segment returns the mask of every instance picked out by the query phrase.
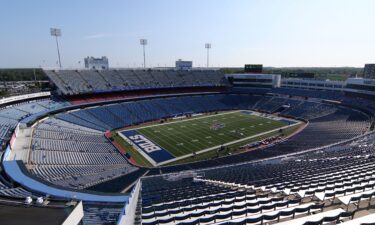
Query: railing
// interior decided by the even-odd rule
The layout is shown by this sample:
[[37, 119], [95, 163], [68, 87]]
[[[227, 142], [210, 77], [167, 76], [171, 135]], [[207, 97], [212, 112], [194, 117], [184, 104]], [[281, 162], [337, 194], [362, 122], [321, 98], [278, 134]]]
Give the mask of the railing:
[[38, 92], [40, 93], [35, 93], [23, 95], [14, 96], [6, 98], [0, 99], [0, 105], [7, 104], [15, 102], [24, 101], [31, 99], [39, 98], [44, 97], [48, 97], [52, 94], [49, 92]]
[[63, 225], [71, 225], [80, 224], [80, 222], [83, 218], [84, 214], [82, 201], [80, 201], [75, 207], [73, 210], [65, 220], [62, 224]]
[[141, 188], [141, 180], [139, 179], [137, 183], [133, 189], [130, 195], [129, 200], [126, 204], [119, 217], [119, 219], [117, 225], [125, 225], [134, 224], [135, 219], [136, 207], [138, 201]]

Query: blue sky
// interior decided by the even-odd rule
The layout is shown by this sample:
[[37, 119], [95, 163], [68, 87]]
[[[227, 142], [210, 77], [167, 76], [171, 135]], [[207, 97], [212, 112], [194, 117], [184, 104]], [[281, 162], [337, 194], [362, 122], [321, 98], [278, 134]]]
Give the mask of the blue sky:
[[204, 66], [206, 58], [204, 42], [212, 42], [211, 57], [211, 66], [242, 66], [246, 63], [261, 63], [267, 66], [283, 67], [290, 66], [353, 66], [362, 67], [364, 63], [375, 62], [375, 1], [369, 0], [0, 0], [0, 67], [56, 67], [57, 56], [55, 42], [49, 34], [49, 27], [58, 27], [62, 29], [62, 35], [60, 42], [63, 68], [83, 67], [78, 62], [87, 56], [108, 56], [112, 67], [136, 67], [142, 64], [142, 51], [139, 41], [140, 37], [148, 39], [147, 54], [147, 66], [173, 66], [176, 59], [193, 60], [194, 66]]

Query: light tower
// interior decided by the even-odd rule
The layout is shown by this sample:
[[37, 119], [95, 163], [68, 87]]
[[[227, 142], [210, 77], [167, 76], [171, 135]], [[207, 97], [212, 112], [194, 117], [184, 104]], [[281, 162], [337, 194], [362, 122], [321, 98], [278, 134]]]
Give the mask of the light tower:
[[56, 39], [57, 50], [58, 56], [58, 60], [60, 69], [62, 68], [60, 54], [59, 46], [58, 41], [58, 36], [59, 38], [62, 34], [61, 33], [61, 29], [57, 28], [50, 28], [50, 33], [52, 37], [53, 35]]
[[206, 42], [205, 47], [207, 50], [207, 69], [209, 66], [209, 51], [211, 48], [211, 43], [207, 43]]
[[140, 43], [143, 47], [143, 53], [144, 63], [143, 64], [145, 69], [146, 67], [146, 60], [145, 47], [147, 44], [147, 39], [140, 39]]

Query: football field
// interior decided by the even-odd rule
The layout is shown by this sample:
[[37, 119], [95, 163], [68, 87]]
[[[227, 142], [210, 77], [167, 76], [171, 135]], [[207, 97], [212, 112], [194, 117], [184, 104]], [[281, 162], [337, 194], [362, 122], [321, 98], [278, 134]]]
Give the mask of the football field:
[[129, 130], [121, 131], [120, 135], [141, 152], [145, 157], [158, 164], [164, 161], [170, 161], [190, 154], [198, 154], [203, 151], [219, 147], [223, 145], [227, 146], [238, 141], [242, 141], [262, 133], [268, 132], [298, 123], [295, 121], [277, 117], [265, 117], [260, 114], [249, 111], [234, 111], [224, 113], [195, 117], [188, 119], [175, 121], [167, 123], [147, 126]]

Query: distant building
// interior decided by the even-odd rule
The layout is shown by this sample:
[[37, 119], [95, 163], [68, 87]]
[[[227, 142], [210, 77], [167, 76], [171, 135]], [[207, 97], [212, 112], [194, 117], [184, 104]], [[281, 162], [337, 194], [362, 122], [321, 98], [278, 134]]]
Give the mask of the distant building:
[[364, 72], [364, 76], [362, 76], [366, 79], [375, 79], [375, 64], [365, 64]]
[[105, 70], [109, 69], [109, 65], [108, 58], [104, 56], [100, 58], [88, 57], [84, 58], [85, 68], [89, 69], [98, 70]]
[[373, 99], [375, 98], [375, 79], [352, 78], [351, 78], [350, 78], [346, 81], [346, 85], [345, 90], [346, 94], [350, 96], [366, 98]]
[[273, 88], [280, 87], [281, 83], [281, 75], [273, 74], [257, 74], [249, 73], [247, 74], [229, 74], [225, 75], [229, 82], [236, 88]]
[[184, 61], [180, 59], [177, 61], [176, 62], [176, 69], [181, 70], [187, 70], [192, 69], [192, 66], [193, 62], [191, 61]]
[[339, 91], [343, 91], [345, 87], [345, 82], [341, 81], [336, 81], [316, 80], [311, 79], [291, 78], [283, 78], [281, 81], [281, 87], [290, 88], [306, 89], [317, 90], [326, 90]]

